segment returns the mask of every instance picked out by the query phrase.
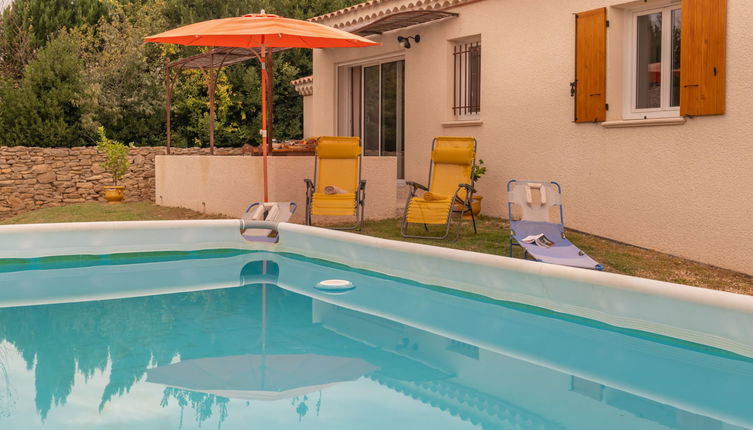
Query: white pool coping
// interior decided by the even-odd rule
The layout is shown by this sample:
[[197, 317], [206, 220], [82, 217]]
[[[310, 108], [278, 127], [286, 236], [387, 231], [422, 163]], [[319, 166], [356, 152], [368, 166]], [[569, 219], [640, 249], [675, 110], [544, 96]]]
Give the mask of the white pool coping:
[[184, 221], [102, 222], [0, 226], [0, 258], [29, 258], [46, 256], [156, 251], [182, 251], [226, 248], [267, 250], [277, 252], [290, 252], [433, 285], [474, 293], [494, 299], [516, 302], [591, 319], [619, 327], [646, 331], [716, 347], [753, 358], [753, 297], [622, 275], [551, 265], [525, 260], [384, 239], [288, 223], [278, 225], [280, 243], [249, 243], [240, 236], [240, 220], [194, 220]]

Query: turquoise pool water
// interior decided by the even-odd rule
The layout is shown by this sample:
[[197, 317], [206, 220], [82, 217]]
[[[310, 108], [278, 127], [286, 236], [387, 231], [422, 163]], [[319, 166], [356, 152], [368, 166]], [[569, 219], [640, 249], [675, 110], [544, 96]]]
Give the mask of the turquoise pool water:
[[[0, 260], [0, 414], [0, 429], [478, 429], [748, 429], [753, 423], [753, 360], [727, 352], [640, 332], [620, 330], [587, 320], [401, 280], [292, 255], [226, 250], [197, 252]], [[348, 279], [356, 288], [341, 295], [317, 290], [316, 283], [330, 279]]]

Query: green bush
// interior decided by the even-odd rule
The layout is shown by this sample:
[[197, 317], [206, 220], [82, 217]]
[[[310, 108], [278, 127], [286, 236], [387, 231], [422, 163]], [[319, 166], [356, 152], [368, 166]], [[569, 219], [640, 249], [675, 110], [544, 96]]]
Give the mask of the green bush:
[[0, 122], [3, 126], [3, 130], [0, 134], [0, 145], [15, 146], [65, 147], [89, 145], [94, 144], [95, 126], [90, 93], [84, 79], [84, 71], [78, 44], [68, 32], [62, 32], [47, 44], [26, 67], [23, 78], [19, 83], [7, 82], [0, 85]]

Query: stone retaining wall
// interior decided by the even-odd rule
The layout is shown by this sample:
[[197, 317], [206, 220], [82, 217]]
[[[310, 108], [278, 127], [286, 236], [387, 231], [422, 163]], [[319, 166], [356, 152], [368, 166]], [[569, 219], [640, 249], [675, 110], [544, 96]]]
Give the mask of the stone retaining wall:
[[[104, 158], [95, 147], [53, 148], [23, 147], [0, 147], [0, 218], [39, 208], [91, 201], [104, 201], [102, 186], [112, 184], [112, 178], [100, 165]], [[128, 173], [121, 179], [120, 184], [126, 186], [126, 201], [155, 201], [155, 156], [165, 154], [165, 147], [139, 147], [129, 150], [129, 159], [131, 166]], [[191, 155], [208, 154], [208, 149], [190, 148], [173, 148], [171, 153], [178, 155]], [[217, 148], [216, 155], [241, 155], [241, 148]]]

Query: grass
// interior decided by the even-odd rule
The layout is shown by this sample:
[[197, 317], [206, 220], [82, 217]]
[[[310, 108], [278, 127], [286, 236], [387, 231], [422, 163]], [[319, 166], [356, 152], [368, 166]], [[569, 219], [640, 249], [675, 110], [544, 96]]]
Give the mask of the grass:
[[131, 202], [118, 204], [87, 203], [67, 205], [40, 209], [0, 220], [0, 224], [25, 224], [71, 222], [108, 221], [173, 220], [180, 219], [207, 219], [226, 218], [219, 215], [208, 215], [186, 209], [160, 206], [146, 202]]
[[[574, 231], [568, 231], [567, 236], [576, 245], [604, 266], [605, 271], [731, 292], [753, 295], [753, 277], [744, 274], [617, 242]], [[477, 221], [478, 233], [474, 235], [470, 222], [464, 223], [463, 230], [459, 239], [454, 241], [454, 232], [445, 240], [430, 240], [406, 239], [401, 236], [399, 230], [400, 220], [394, 219], [375, 221], [367, 221], [362, 234], [389, 239], [407, 241], [498, 255], [508, 255], [509, 227], [507, 221], [495, 218], [483, 217]], [[514, 256], [520, 258], [523, 254], [520, 247], [515, 247]], [[421, 234], [421, 230], [417, 229], [413, 233]]]
[[[753, 295], [753, 277], [727, 270], [577, 232], [569, 231], [567, 238], [603, 265], [605, 271], [738, 293]], [[120, 221], [223, 218], [223, 216], [204, 214], [187, 209], [158, 206], [147, 201], [112, 205], [97, 203], [87, 203], [45, 208], [0, 220], [0, 224], [14, 224], [97, 221]], [[405, 239], [399, 234], [399, 219], [367, 221], [361, 234], [389, 239], [406, 241], [506, 256], [508, 251], [509, 230], [507, 222], [496, 218], [483, 217], [477, 222], [479, 233], [474, 236], [469, 222], [465, 223], [460, 239], [454, 242], [454, 233], [446, 240], [427, 240]], [[522, 257], [522, 251], [516, 246], [514, 257]]]

